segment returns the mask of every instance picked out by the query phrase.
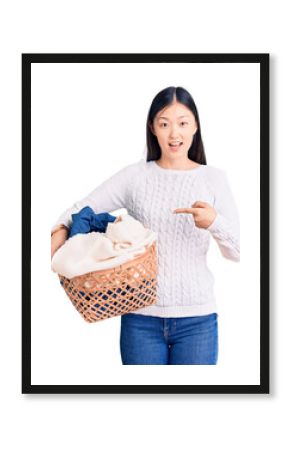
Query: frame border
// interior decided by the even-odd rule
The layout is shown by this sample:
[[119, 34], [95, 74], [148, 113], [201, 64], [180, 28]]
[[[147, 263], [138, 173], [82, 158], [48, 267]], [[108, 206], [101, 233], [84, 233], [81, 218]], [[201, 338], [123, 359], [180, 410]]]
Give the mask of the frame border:
[[[269, 299], [269, 235], [270, 231], [269, 210], [269, 99], [270, 82], [269, 77], [269, 71], [270, 53], [80, 53], [22, 53], [22, 181], [22, 324], [22, 394], [136, 394], [264, 394], [269, 394]], [[260, 69], [260, 385], [31, 385], [31, 378], [31, 63], [160, 63], [188, 62], [195, 63], [260, 63]]]

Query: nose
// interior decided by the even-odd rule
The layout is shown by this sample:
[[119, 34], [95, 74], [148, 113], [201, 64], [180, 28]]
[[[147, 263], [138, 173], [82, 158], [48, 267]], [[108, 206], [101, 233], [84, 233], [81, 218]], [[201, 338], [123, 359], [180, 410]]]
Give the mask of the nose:
[[170, 137], [171, 139], [178, 138], [179, 134], [177, 130], [178, 125], [172, 125], [170, 129]]

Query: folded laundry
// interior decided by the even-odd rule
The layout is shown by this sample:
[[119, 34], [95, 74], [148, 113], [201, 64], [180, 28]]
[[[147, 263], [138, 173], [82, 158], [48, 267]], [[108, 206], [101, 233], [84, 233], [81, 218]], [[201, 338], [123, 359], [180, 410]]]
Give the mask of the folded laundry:
[[112, 268], [124, 263], [145, 252], [147, 246], [153, 243], [156, 239], [156, 233], [144, 227], [143, 224], [128, 214], [127, 215], [119, 216], [114, 223], [108, 223], [107, 232], [103, 233], [93, 231], [85, 234], [77, 234], [68, 239], [58, 250], [54, 255], [51, 262], [51, 267], [53, 271], [70, 279], [76, 276], [85, 274], [90, 272]]
[[102, 232], [102, 233], [106, 232], [107, 227], [108, 223], [116, 221], [116, 217], [106, 212], [96, 214], [89, 206], [87, 206], [83, 208], [77, 213], [72, 215], [72, 224], [69, 231], [69, 238], [79, 233], [88, 233], [92, 231]]

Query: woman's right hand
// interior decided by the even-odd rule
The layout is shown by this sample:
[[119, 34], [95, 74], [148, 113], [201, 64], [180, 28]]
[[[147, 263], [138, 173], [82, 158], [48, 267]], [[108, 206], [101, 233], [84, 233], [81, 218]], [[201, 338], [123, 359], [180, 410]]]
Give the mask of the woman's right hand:
[[61, 230], [55, 231], [51, 237], [51, 260], [52, 260], [54, 253], [64, 244], [67, 239], [68, 235], [68, 230], [63, 228]]

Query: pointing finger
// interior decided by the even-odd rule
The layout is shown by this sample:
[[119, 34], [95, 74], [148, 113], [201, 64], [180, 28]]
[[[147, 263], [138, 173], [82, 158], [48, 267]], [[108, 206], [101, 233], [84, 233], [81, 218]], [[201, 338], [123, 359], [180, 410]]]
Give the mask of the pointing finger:
[[193, 214], [195, 210], [195, 208], [180, 208], [176, 209], [172, 212], [175, 213], [188, 213]]

